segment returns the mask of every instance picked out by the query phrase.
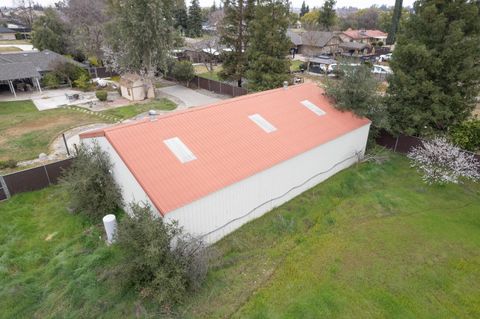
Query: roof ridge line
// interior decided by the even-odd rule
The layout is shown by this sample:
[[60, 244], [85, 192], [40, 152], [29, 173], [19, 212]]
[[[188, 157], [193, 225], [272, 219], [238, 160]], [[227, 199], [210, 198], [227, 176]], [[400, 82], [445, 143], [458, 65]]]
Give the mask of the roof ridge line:
[[[156, 121], [173, 117], [181, 115], [187, 113], [196, 112], [200, 111], [214, 107], [227, 104], [241, 100], [249, 99], [255, 97], [271, 94], [280, 90], [283, 90], [284, 88], [275, 89], [259, 92], [253, 94], [240, 96], [216, 102], [212, 104], [205, 105], [197, 107], [193, 107], [183, 110], [176, 112], [164, 114], [158, 117]], [[108, 128], [102, 129], [105, 133], [117, 130], [123, 128], [127, 126], [131, 126], [143, 124], [150, 122], [148, 119], [142, 119], [132, 123], [123, 123], [126, 125], [121, 125], [115, 126]], [[301, 83], [303, 84], [295, 85], [288, 88], [299, 88], [304, 86], [308, 86], [315, 85], [314, 83]]]

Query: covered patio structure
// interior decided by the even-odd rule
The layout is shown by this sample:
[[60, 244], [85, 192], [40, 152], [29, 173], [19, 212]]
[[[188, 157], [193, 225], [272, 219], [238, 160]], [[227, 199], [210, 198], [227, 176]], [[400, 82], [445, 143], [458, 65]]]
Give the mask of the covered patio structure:
[[31, 80], [33, 86], [37, 88], [41, 93], [41, 87], [39, 81], [41, 77], [40, 73], [36, 69], [33, 63], [29, 62], [16, 62], [12, 63], [0, 64], [0, 84], [8, 84], [10, 90], [16, 98], [16, 93], [15, 86], [14, 82], [29, 80]]

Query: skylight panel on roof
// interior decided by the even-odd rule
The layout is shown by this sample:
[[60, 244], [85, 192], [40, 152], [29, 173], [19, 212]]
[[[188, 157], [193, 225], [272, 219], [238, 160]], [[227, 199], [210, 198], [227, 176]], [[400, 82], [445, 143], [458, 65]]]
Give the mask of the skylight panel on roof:
[[250, 115], [249, 118], [251, 120], [266, 132], [269, 133], [273, 132], [277, 130], [275, 126], [274, 126], [259, 114], [252, 114], [254, 115]]
[[186, 163], [192, 161], [196, 159], [196, 157], [191, 151], [178, 137], [175, 137], [170, 139], [164, 140], [165, 145], [166, 145], [173, 154], [179, 159], [181, 163]]
[[316, 115], [321, 116], [326, 114], [326, 112], [321, 109], [317, 106], [308, 100], [305, 100], [301, 102], [301, 104], [316, 114]]

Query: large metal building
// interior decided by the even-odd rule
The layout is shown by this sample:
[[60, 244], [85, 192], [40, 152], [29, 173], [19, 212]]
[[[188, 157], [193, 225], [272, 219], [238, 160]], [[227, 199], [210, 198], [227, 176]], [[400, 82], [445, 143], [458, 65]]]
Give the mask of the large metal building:
[[251, 220], [260, 216], [312, 187], [341, 170], [355, 163], [365, 150], [370, 124], [369, 119], [359, 118], [348, 112], [341, 112], [333, 107], [320, 88], [313, 84], [304, 84], [230, 99], [211, 105], [82, 134], [81, 139], [87, 144], [96, 141], [110, 156], [114, 164], [113, 175], [121, 187], [125, 203], [138, 202], [147, 203], [166, 220], [176, 220], [191, 234], [202, 237], [208, 242], [214, 242]]

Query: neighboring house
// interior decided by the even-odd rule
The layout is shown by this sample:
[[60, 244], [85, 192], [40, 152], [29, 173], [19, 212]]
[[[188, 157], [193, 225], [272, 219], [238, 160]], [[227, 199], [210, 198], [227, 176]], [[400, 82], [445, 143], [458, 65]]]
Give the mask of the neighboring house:
[[243, 225], [291, 199], [358, 161], [364, 153], [369, 132], [370, 120], [337, 110], [316, 84], [310, 83], [285, 88], [281, 88], [222, 101], [215, 104], [85, 133], [79, 136], [87, 146], [95, 141], [109, 154], [113, 164], [113, 176], [121, 188], [127, 211], [129, 202], [138, 202], [150, 205], [154, 211], [168, 221], [176, 220], [186, 231], [211, 243], [216, 241]]
[[311, 57], [326, 54], [334, 54], [339, 53], [339, 44], [343, 42], [338, 33], [339, 32], [315, 31], [308, 31], [300, 32], [296, 31], [288, 30], [286, 35], [289, 37], [293, 47], [297, 49], [297, 53], [300, 54]]
[[121, 95], [127, 99], [133, 101], [138, 101], [143, 100], [146, 98], [155, 98], [154, 88], [153, 84], [137, 74], [132, 73], [128, 73], [123, 75], [120, 80]]
[[379, 30], [352, 30], [350, 28], [340, 34], [340, 36], [344, 42], [356, 42], [372, 44], [381, 41], [385, 44], [388, 34]]
[[368, 43], [354, 42], [344, 42], [339, 45], [339, 47], [343, 52], [345, 55], [354, 56], [358, 56], [365, 55], [372, 52], [373, 45], [372, 47], [372, 45]]
[[203, 39], [199, 39], [185, 38], [186, 45], [182, 48], [176, 49], [171, 53], [174, 53], [179, 60], [187, 60], [193, 63], [208, 63], [212, 62], [216, 63], [221, 60], [221, 53], [225, 50], [225, 46], [220, 44], [220, 40], [218, 36], [211, 36]]
[[15, 35], [15, 31], [14, 31], [2, 26], [0, 26], [0, 40], [14, 40], [16, 39]]
[[35, 87], [40, 90], [39, 79], [45, 74], [53, 70], [56, 63], [72, 63], [82, 68], [86, 68], [85, 65], [49, 50], [42, 51], [28, 51], [0, 54], [0, 86], [4, 85], [8, 85], [8, 89], [16, 96], [16, 89], [31, 86]]

